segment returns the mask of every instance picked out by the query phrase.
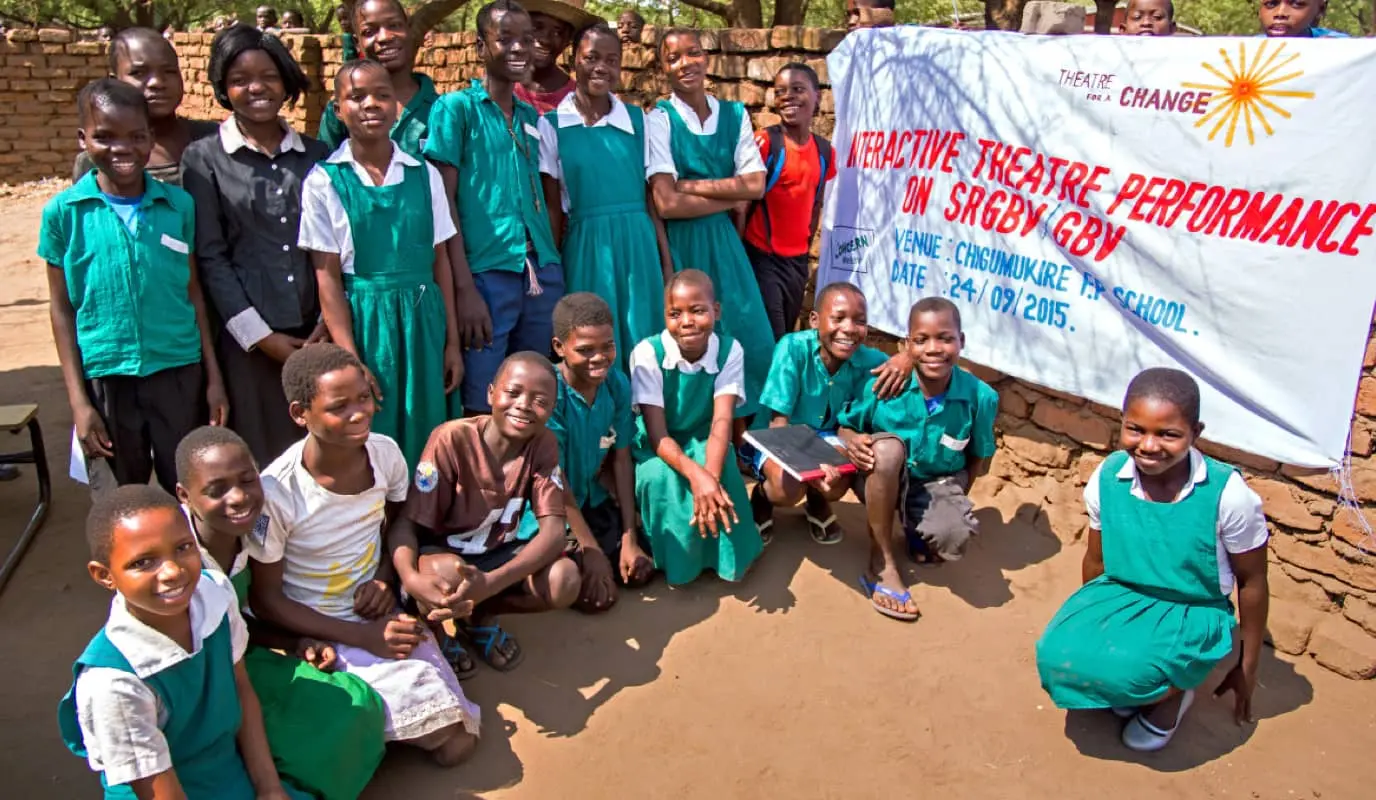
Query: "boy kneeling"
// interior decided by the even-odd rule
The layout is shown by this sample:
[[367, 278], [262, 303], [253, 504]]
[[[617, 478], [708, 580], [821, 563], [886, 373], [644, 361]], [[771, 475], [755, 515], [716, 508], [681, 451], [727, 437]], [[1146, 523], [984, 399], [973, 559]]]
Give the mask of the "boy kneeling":
[[[576, 564], [565, 556], [565, 491], [555, 436], [546, 427], [558, 395], [555, 370], [548, 360], [532, 351], [513, 354], [501, 364], [487, 393], [493, 413], [446, 422], [433, 431], [417, 466], [413, 488], [394, 533], [393, 561], [404, 589], [432, 624], [449, 619], [476, 645], [483, 660], [501, 672], [514, 668], [524, 656], [517, 642], [497, 625], [494, 616], [503, 613], [530, 613], [570, 607], [580, 595], [581, 576]], [[436, 630], [446, 657], [460, 677], [471, 675], [475, 667], [460, 643]], [[522, 513], [528, 502], [539, 528], [527, 541], [518, 535]]]
[[916, 619], [920, 614], [902, 577], [892, 530], [895, 511], [900, 511], [909, 554], [915, 562], [932, 563], [958, 559], [978, 526], [967, 494], [974, 480], [986, 472], [995, 448], [993, 424], [999, 403], [996, 391], [957, 364], [964, 340], [958, 308], [945, 298], [923, 298], [912, 307], [905, 347], [917, 370], [906, 391], [889, 400], [878, 400], [871, 391], [839, 414], [839, 435], [864, 478], [856, 488], [867, 507], [872, 559], [861, 583], [877, 612], [902, 620]]

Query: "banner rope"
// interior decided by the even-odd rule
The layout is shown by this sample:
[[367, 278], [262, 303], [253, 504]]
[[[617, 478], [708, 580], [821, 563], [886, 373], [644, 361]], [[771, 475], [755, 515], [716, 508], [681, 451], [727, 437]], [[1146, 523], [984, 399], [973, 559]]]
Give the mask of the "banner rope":
[[1351, 433], [1342, 458], [1338, 465], [1332, 468], [1330, 472], [1339, 485], [1338, 502], [1340, 507], [1338, 513], [1344, 510], [1353, 515], [1358, 525], [1365, 533], [1359, 549], [1364, 555], [1376, 556], [1376, 532], [1363, 513], [1353, 483], [1351, 461]]

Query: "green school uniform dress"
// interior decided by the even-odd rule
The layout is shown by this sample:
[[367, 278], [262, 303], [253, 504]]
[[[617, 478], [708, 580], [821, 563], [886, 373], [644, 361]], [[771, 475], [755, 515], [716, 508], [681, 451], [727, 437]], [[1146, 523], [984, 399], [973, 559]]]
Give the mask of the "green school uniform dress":
[[[431, 110], [439, 96], [431, 78], [423, 73], [415, 72], [411, 74], [419, 86], [417, 92], [405, 106], [391, 128], [390, 137], [403, 151], [419, 160], [424, 160], [424, 147], [428, 134]], [[336, 102], [332, 99], [328, 103], [322, 115], [317, 138], [326, 144], [332, 152], [349, 137], [348, 131], [339, 116]]]
[[326, 172], [348, 216], [354, 249], [353, 273], [342, 276], [351, 308], [354, 338], [360, 357], [377, 380], [383, 399], [372, 420], [372, 430], [393, 438], [414, 468], [432, 430], [448, 418], [444, 380], [443, 352], [446, 340], [446, 312], [434, 276], [434, 237], [429, 178], [425, 164], [402, 166], [406, 173], [401, 183], [383, 187], [364, 185], [351, 164], [322, 162], [317, 166]]
[[[638, 419], [634, 446], [636, 499], [656, 567], [664, 572], [669, 584], [685, 584], [697, 578], [703, 570], [713, 569], [722, 580], [740, 581], [763, 549], [762, 539], [749, 511], [750, 505], [744, 482], [735, 463], [734, 448], [728, 445], [721, 480], [735, 508], [740, 521], [717, 537], [702, 537], [692, 525], [693, 498], [689, 482], [652, 451], [643, 418]], [[705, 465], [713, 414], [716, 373], [705, 370], [694, 373], [662, 368], [666, 352], [660, 334], [648, 339], [662, 373], [664, 410], [668, 435], [678, 443], [687, 457]], [[718, 333], [717, 373], [726, 363], [734, 340]]]
[[[360, 795], [384, 758], [386, 713], [381, 696], [358, 676], [344, 672], [323, 672], [303, 660], [250, 643], [243, 659], [248, 676], [259, 698], [269, 747], [281, 780], [322, 800], [352, 800]], [[241, 610], [246, 607], [251, 574], [247, 567], [248, 553], [242, 550], [231, 567], [230, 576]], [[267, 517], [263, 517], [252, 535], [259, 539], [266, 534]], [[219, 568], [212, 557], [202, 549], [203, 563]]]
[[[225, 613], [213, 633], [203, 639], [198, 652], [158, 672], [138, 676], [153, 692], [168, 715], [165, 724], [158, 725], [167, 743], [173, 768], [188, 800], [252, 800], [257, 796], [236, 743], [242, 715], [234, 673], [234, 662], [229, 613]], [[104, 628], [95, 636], [73, 666], [73, 685], [59, 705], [59, 727], [65, 743], [75, 755], [86, 757], [88, 753], [78, 718], [76, 680], [84, 670], [96, 667], [139, 675], [127, 656], [109, 639]], [[104, 772], [100, 774], [106, 800], [132, 800], [136, 796], [128, 784], [107, 785]], [[307, 798], [306, 794], [287, 788], [294, 797]], [[205, 572], [200, 579], [211, 580]]]
[[828, 371], [822, 360], [820, 339], [815, 329], [785, 334], [775, 347], [772, 361], [760, 399], [760, 405], [765, 409], [787, 417], [790, 424], [805, 424], [822, 431], [835, 430], [839, 412], [861, 397], [872, 376], [870, 371], [888, 362], [889, 357], [881, 351], [861, 344], [849, 359], [841, 363], [834, 374]]
[[[745, 354], [746, 401], [736, 412], [738, 418], [754, 414], [769, 370], [774, 343], [773, 333], [754, 272], [730, 215], [725, 211], [704, 218], [665, 220], [667, 237], [676, 270], [691, 268], [703, 271], [712, 278], [723, 310], [718, 325], [719, 331], [739, 341]], [[736, 102], [719, 101], [716, 133], [710, 136], [699, 136], [689, 129], [671, 102], [663, 100], [656, 105], [669, 117], [672, 157], [680, 179], [689, 180], [730, 178], [735, 175], [735, 147], [741, 128], [744, 106]]]
[[1235, 622], [1231, 603], [1220, 587], [1217, 548], [1219, 502], [1234, 468], [1206, 457], [1207, 477], [1176, 503], [1156, 503], [1136, 497], [1131, 493], [1132, 479], [1117, 475], [1130, 456], [1121, 450], [1106, 458], [1099, 477], [1104, 574], [1082, 586], [1061, 607], [1035, 646], [1041, 684], [1059, 708], [1084, 709], [1143, 706], [1156, 702], [1172, 687], [1189, 690], [1201, 684], [1213, 668], [1231, 652]]
[[664, 284], [655, 229], [646, 205], [644, 119], [642, 109], [622, 105], [633, 125], [633, 136], [608, 124], [590, 127], [581, 123], [561, 127], [557, 108], [545, 116], [557, 133], [560, 168], [568, 199], [568, 226], [562, 250], [567, 292], [594, 292], [611, 306], [617, 350], [622, 368], [627, 368], [632, 347], [662, 328]]
[[929, 407], [928, 399], [923, 395], [917, 375], [912, 376], [905, 392], [886, 400], [877, 400], [871, 385], [862, 391], [859, 399], [838, 413], [838, 426], [866, 433], [892, 433], [903, 441], [907, 450], [907, 470], [912, 479], [927, 481], [955, 474], [966, 469], [967, 455], [974, 458], [990, 458], [996, 450], [993, 424], [998, 408], [998, 394], [992, 387], [962, 368], [954, 367], [946, 394]]

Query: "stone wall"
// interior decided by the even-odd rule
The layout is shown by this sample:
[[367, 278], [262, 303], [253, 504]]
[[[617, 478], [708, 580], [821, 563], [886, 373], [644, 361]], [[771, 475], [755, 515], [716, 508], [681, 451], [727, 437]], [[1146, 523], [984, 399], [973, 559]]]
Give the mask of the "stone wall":
[[[1376, 677], [1376, 556], [1376, 541], [1369, 540], [1356, 517], [1337, 503], [1338, 485], [1329, 473], [1302, 470], [1223, 447], [1206, 445], [1206, 451], [1240, 466], [1264, 503], [1274, 534], [1271, 545], [1271, 638], [1278, 649], [1295, 655], [1309, 653], [1322, 665], [1353, 678]], [[997, 422], [1001, 446], [993, 464], [994, 485], [1029, 497], [1043, 509], [1054, 533], [1066, 543], [1077, 542], [1086, 530], [1080, 491], [1092, 470], [1116, 444], [1118, 411], [974, 366], [1001, 394], [1001, 412]], [[82, 82], [105, 73], [104, 45], [71, 41], [70, 33], [56, 31], [14, 31], [0, 45], [6, 61], [0, 76], [0, 162], [9, 181], [67, 174], [75, 148], [75, 93]], [[777, 68], [794, 59], [810, 64], [827, 84], [824, 54], [840, 40], [841, 31], [777, 27], [771, 30], [704, 31], [711, 87], [721, 97], [745, 102], [758, 126], [773, 123], [771, 81]], [[336, 37], [290, 36], [285, 38], [315, 86], [288, 114], [299, 130], [315, 132], [342, 54]], [[1352, 428], [1352, 482], [1358, 498], [1376, 499], [1376, 460], [1372, 460], [1376, 412], [1376, 343], [1367, 350]], [[431, 75], [442, 92], [460, 88], [480, 73], [473, 33], [434, 34], [419, 67]], [[182, 57], [187, 93], [182, 112], [191, 117], [221, 119], [226, 114], [215, 102], [206, 75], [210, 35], [180, 34], [173, 40]], [[654, 30], [647, 27], [642, 46], [630, 48], [623, 57], [623, 95], [648, 103], [668, 90], [654, 68]], [[834, 126], [834, 106], [829, 88], [823, 88], [817, 130], [827, 135]], [[1376, 513], [1362, 511], [1375, 526]]]

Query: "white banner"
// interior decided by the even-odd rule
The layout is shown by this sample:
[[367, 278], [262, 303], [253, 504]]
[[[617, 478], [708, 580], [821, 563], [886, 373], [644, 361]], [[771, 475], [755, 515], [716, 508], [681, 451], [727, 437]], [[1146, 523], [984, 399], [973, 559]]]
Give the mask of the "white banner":
[[1344, 455], [1376, 288], [1376, 40], [1234, 38], [1040, 37], [902, 27], [853, 33], [827, 59], [837, 108], [835, 180], [826, 201], [819, 284], [844, 279], [860, 285], [869, 299], [871, 324], [902, 336], [912, 302], [932, 294], [950, 298], [961, 308], [970, 359], [1021, 378], [1117, 407], [1130, 378], [1146, 366], [1170, 365], [1186, 369], [1200, 381], [1209, 439], [1299, 466], [1332, 466]]

